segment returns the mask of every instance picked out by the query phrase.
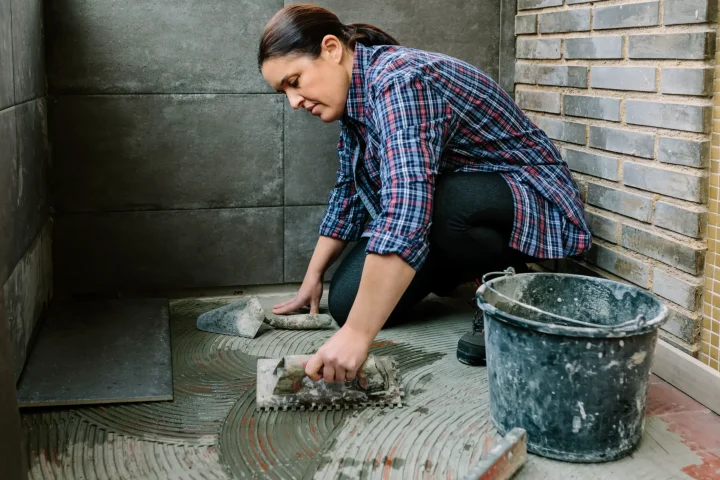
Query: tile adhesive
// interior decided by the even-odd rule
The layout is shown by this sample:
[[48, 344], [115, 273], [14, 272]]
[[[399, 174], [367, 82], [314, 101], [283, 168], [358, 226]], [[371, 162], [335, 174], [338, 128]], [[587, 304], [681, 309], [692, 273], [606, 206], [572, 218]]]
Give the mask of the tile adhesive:
[[[23, 414], [30, 479], [127, 479], [160, 478], [187, 479], [301, 479], [460, 478], [472, 468], [498, 437], [489, 418], [488, 383], [485, 369], [461, 365], [454, 356], [458, 338], [469, 329], [473, 310], [466, 300], [428, 299], [418, 311], [417, 323], [382, 331], [371, 348], [374, 355], [395, 355], [405, 388], [406, 404], [404, 408], [291, 412], [257, 412], [255, 406], [256, 359], [315, 352], [331, 334], [332, 330], [304, 331], [267, 330], [254, 339], [216, 335], [195, 329], [197, 315], [238, 299], [230, 299], [180, 300], [171, 301], [171, 329], [173, 349], [174, 401], [62, 409], [27, 410]], [[619, 462], [587, 466], [556, 462], [533, 456], [516, 478], [653, 478], [686, 478], [672, 462], [702, 463], [674, 434], [656, 429], [658, 435], [671, 435], [662, 442], [673, 445], [677, 455], [670, 456], [649, 436], [635, 455]]]

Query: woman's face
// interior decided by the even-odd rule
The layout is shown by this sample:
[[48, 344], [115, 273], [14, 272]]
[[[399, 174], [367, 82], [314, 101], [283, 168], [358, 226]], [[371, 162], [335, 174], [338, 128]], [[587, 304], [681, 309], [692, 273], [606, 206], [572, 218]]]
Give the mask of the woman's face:
[[323, 40], [320, 56], [316, 60], [304, 55], [291, 55], [267, 59], [262, 66], [262, 75], [269, 84], [279, 92], [286, 94], [293, 109], [304, 108], [323, 121], [329, 123], [339, 120], [345, 111], [353, 63], [353, 55], [334, 35], [328, 35]]

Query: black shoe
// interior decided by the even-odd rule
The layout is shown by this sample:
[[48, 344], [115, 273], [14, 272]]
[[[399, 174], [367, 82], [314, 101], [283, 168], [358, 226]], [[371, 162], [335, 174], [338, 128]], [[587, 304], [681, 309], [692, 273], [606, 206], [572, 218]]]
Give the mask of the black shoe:
[[460, 362], [472, 366], [486, 366], [486, 353], [484, 333], [484, 323], [482, 317], [482, 312], [478, 312], [474, 320], [472, 332], [466, 334], [462, 336], [458, 343], [457, 352], [457, 357]]

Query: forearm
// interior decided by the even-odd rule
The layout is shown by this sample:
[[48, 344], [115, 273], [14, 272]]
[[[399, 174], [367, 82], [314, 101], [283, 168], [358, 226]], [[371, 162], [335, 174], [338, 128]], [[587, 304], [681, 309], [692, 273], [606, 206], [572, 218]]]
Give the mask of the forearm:
[[324, 236], [320, 236], [317, 243], [307, 271], [307, 275], [322, 279], [326, 270], [329, 268], [340, 255], [346, 246], [347, 242], [333, 238]]
[[362, 275], [359, 290], [345, 326], [356, 332], [368, 341], [372, 341], [385, 323], [417, 272], [396, 254], [382, 255], [372, 254], [367, 254]]

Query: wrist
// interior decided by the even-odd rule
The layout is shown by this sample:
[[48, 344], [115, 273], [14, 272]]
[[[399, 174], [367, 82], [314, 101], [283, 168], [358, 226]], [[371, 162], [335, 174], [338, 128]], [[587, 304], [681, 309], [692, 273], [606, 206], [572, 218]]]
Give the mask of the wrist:
[[342, 328], [348, 330], [354, 338], [364, 343], [369, 347], [375, 339], [377, 332], [370, 328], [365, 325], [357, 325], [357, 322], [353, 322], [349, 319]]
[[315, 283], [318, 282], [322, 282], [325, 272], [320, 269], [309, 267], [304, 278], [304, 282], [311, 282]]

